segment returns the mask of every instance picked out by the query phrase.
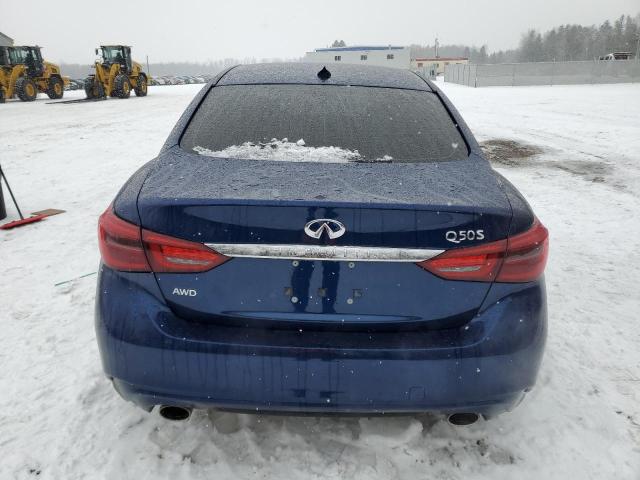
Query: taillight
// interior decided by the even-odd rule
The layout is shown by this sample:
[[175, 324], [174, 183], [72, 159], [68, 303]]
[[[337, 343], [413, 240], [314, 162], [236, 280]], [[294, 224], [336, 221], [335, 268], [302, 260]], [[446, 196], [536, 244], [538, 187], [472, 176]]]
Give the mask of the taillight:
[[423, 268], [440, 277], [451, 280], [484, 281], [493, 281], [502, 263], [507, 246], [507, 240], [503, 240], [479, 246], [449, 250], [431, 259], [417, 264]]
[[220, 254], [200, 243], [175, 238], [143, 229], [136, 225], [125, 221], [116, 216], [111, 206], [101, 216], [99, 222], [99, 246], [103, 261], [107, 266], [116, 270], [132, 272], [187, 273], [203, 272], [209, 270], [225, 262], [231, 258]]
[[121, 271], [138, 272], [149, 272], [150, 268], [142, 245], [140, 227], [125, 221], [121, 219], [114, 214], [111, 205], [100, 217], [98, 229], [99, 239], [99, 248], [104, 264], [113, 269]]
[[548, 231], [536, 218], [531, 228], [525, 232], [508, 239], [508, 250], [497, 278], [498, 282], [525, 282], [532, 281], [541, 276], [544, 271], [547, 262], [549, 246], [548, 235]]
[[417, 264], [424, 269], [440, 277], [450, 280], [481, 281], [488, 282], [492, 281], [516, 283], [533, 281], [541, 276], [544, 270], [548, 254], [548, 231], [536, 218], [530, 229], [507, 240], [502, 240], [472, 247], [449, 250], [429, 260]]
[[220, 265], [231, 258], [220, 254], [200, 243], [183, 240], [142, 229], [142, 239], [152, 271], [160, 273], [185, 273], [204, 272]]

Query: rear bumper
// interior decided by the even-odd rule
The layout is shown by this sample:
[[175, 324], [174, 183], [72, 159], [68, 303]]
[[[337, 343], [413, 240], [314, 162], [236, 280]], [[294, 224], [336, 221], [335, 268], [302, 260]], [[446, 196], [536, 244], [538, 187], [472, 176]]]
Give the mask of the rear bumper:
[[123, 274], [103, 267], [99, 277], [96, 307], [96, 332], [104, 369], [121, 396], [146, 409], [161, 404], [200, 408], [318, 413], [375, 413], [439, 411], [443, 412], [472, 411], [484, 414], [496, 414], [514, 407], [535, 383], [546, 340], [546, 305], [543, 281], [519, 285], [493, 285], [481, 312], [467, 325], [456, 329], [413, 332], [311, 332], [262, 330], [187, 322], [175, 316], [163, 301], [153, 276], [149, 274]]

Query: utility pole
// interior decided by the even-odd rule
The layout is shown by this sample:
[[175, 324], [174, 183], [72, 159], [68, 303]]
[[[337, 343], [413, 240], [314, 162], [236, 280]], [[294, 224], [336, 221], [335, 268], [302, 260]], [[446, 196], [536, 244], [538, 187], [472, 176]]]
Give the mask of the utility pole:
[[147, 73], [150, 77], [149, 61], [149, 58], [147, 54], [146, 56]]
[[439, 49], [439, 44], [437, 36], [436, 35], [435, 42], [435, 58], [439, 58], [438, 47]]

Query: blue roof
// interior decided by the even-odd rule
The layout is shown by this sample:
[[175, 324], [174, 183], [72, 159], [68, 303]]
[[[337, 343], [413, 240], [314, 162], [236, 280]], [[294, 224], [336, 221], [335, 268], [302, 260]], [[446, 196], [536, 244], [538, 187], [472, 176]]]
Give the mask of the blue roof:
[[401, 50], [405, 48], [401, 46], [350, 46], [348, 47], [339, 47], [321, 48], [315, 49], [316, 52], [339, 51], [362, 51], [385, 50]]
[[[240, 65], [231, 69], [219, 80], [218, 85], [261, 84], [312, 84], [335, 85], [369, 86], [431, 91], [429, 85], [420, 77], [407, 69], [371, 66], [363, 66], [338, 62], [325, 64], [321, 63], [291, 62], [293, 63], [272, 63]], [[316, 74], [325, 66], [330, 72], [332, 77], [325, 81], [320, 80]]]

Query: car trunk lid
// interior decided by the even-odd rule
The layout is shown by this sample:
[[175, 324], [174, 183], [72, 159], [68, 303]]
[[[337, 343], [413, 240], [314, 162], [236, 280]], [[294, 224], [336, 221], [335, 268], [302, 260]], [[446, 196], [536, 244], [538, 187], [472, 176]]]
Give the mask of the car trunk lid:
[[[233, 259], [212, 270], [196, 274], [155, 274], [169, 306], [183, 317], [201, 321], [267, 325], [303, 325], [342, 328], [422, 326], [447, 327], [469, 320], [481, 305], [491, 283], [485, 282], [447, 281], [421, 269], [415, 264], [450, 248], [471, 246], [507, 238], [511, 216], [511, 208], [485, 160], [471, 157], [468, 161], [433, 164], [319, 164], [249, 161], [204, 158], [176, 149], [159, 160], [159, 165], [147, 179], [139, 195], [138, 205], [142, 228], [207, 245]], [[329, 231], [339, 230], [338, 221], [345, 231], [332, 239]]]

